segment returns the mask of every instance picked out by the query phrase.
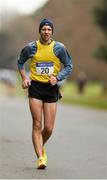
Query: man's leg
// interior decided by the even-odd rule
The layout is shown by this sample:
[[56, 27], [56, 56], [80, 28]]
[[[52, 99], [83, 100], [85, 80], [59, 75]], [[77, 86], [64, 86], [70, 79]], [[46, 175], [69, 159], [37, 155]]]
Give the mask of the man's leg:
[[58, 103], [44, 103], [43, 109], [44, 115], [44, 128], [42, 132], [43, 142], [43, 146], [45, 144], [51, 135], [52, 133], [55, 121], [56, 114], [57, 104]]
[[32, 128], [32, 139], [35, 151], [38, 157], [41, 157], [42, 156], [43, 146], [42, 131], [41, 133], [42, 129], [42, 116], [43, 106], [43, 102], [40, 100], [33, 98], [29, 98], [29, 104], [32, 116], [33, 121]]

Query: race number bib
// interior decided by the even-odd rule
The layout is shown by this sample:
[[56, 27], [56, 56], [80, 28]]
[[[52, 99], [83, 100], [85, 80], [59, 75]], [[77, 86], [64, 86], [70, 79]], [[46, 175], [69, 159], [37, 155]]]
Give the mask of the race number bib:
[[53, 62], [45, 62], [41, 63], [36, 63], [36, 71], [38, 75], [49, 75], [53, 74], [54, 69]]

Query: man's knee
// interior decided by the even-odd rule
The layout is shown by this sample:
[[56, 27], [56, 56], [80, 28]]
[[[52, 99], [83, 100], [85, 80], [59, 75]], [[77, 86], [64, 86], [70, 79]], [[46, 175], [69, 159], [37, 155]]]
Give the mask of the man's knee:
[[42, 123], [38, 121], [35, 122], [34, 120], [32, 128], [34, 131], [41, 131], [42, 129]]
[[51, 135], [53, 130], [53, 127], [49, 126], [45, 126], [47, 127], [44, 127], [44, 130], [46, 134]]

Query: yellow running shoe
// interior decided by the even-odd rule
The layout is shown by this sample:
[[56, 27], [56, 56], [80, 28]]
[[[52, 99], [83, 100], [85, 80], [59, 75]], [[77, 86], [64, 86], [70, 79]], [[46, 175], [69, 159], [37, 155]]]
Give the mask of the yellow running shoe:
[[44, 159], [44, 157], [39, 157], [37, 161], [37, 169], [45, 169], [46, 167], [46, 163]]
[[43, 147], [43, 154], [42, 154], [46, 164], [47, 164], [47, 156], [45, 147]]

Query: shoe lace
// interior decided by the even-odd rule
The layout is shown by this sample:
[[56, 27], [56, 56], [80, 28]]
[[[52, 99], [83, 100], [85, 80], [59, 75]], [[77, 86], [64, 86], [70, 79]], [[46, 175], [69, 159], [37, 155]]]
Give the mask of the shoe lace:
[[40, 160], [39, 158], [39, 162], [42, 163], [43, 161], [42, 157]]

